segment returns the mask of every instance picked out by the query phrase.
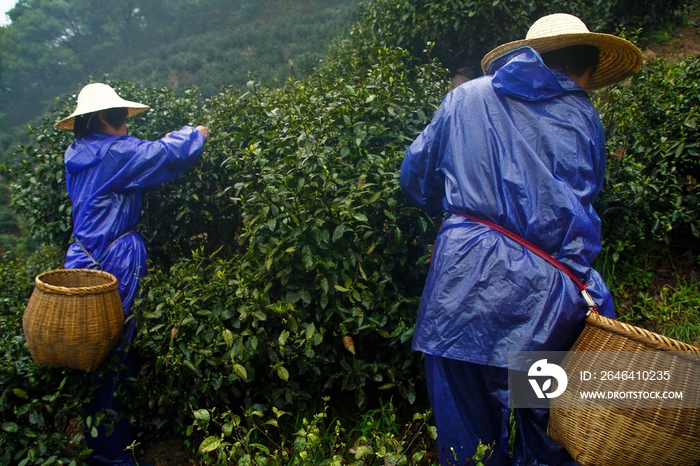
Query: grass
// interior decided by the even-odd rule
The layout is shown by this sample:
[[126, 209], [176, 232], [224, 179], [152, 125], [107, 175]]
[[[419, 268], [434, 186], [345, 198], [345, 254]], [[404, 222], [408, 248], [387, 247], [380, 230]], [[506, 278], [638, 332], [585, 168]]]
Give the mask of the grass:
[[653, 331], [689, 344], [693, 344], [700, 341], [700, 259], [695, 252], [686, 247], [673, 248], [651, 245], [646, 248], [639, 248], [640, 252], [623, 264], [612, 261], [604, 252], [595, 266], [602, 274], [612, 292], [617, 316], [622, 321], [641, 326]]
[[632, 317], [641, 316], [653, 323], [659, 333], [689, 344], [697, 344], [700, 339], [700, 282], [689, 283], [679, 278], [677, 286], [664, 285], [657, 293], [639, 292], [639, 299], [632, 307]]

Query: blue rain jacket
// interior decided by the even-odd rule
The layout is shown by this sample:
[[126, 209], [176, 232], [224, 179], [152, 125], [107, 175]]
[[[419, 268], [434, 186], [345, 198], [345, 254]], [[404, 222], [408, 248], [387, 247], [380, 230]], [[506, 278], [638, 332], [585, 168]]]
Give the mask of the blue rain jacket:
[[592, 205], [601, 188], [605, 169], [605, 136], [599, 117], [586, 92], [562, 72], [547, 68], [534, 50], [525, 46], [502, 57], [493, 64], [488, 75], [468, 82], [448, 93], [430, 123], [409, 148], [402, 164], [400, 182], [408, 201], [432, 214], [448, 212], [435, 244], [414, 333], [413, 348], [431, 355], [507, 368], [509, 351], [567, 351], [584, 326], [586, 305], [573, 281], [558, 269], [498, 231], [453, 213], [461, 212], [495, 223], [529, 241], [566, 265], [581, 282], [587, 285], [602, 314], [613, 318], [612, 297], [600, 275], [589, 266], [601, 249], [600, 221]]
[[[178, 177], [194, 162], [202, 151], [205, 137], [193, 127], [187, 126], [157, 141], [141, 140], [132, 136], [124, 135], [115, 136], [96, 132], [76, 140], [65, 152], [66, 181], [68, 193], [72, 203], [73, 236], [77, 239], [68, 249], [65, 268], [100, 268], [116, 276], [125, 316], [128, 316], [139, 284], [138, 279], [146, 274], [146, 248], [143, 238], [134, 230], [141, 216], [143, 190]], [[125, 341], [133, 342], [134, 331], [133, 324], [125, 327]]]

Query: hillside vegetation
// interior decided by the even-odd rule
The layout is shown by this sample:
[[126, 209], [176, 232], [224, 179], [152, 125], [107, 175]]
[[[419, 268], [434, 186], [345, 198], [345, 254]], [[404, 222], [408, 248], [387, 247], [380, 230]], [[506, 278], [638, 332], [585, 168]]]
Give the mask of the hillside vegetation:
[[[590, 25], [609, 32], [624, 31], [640, 45], [698, 13], [682, 3], [614, 1], [603, 7], [585, 2], [476, 1], [374, 0], [362, 5], [360, 18], [309, 75], [273, 88], [252, 77], [244, 86], [225, 86], [204, 100], [196, 87], [178, 90], [110, 80], [122, 97], [147, 103], [152, 109], [130, 120], [130, 133], [151, 140], [184, 123], [205, 122], [212, 134], [199, 163], [182, 178], [148, 193], [140, 230], [147, 240], [151, 263], [137, 307], [140, 327], [136, 345], [143, 358], [143, 369], [127, 388], [132, 395], [127, 414], [141, 432], [182, 435], [203, 464], [430, 464], [434, 456], [420, 355], [409, 348], [431, 246], [440, 222], [407, 205], [398, 185], [399, 167], [407, 146], [426, 125], [448, 89], [450, 74], [472, 65], [496, 44], [522, 37], [531, 21], [544, 14], [562, 10], [580, 13]], [[633, 79], [592, 95], [608, 134], [609, 167], [605, 190], [596, 207], [603, 220], [605, 249], [597, 265], [614, 291], [621, 317], [637, 322], [653, 321], [659, 331], [691, 343], [700, 338], [698, 277], [700, 204], [697, 198], [700, 58], [690, 56], [678, 62], [649, 61]], [[104, 419], [85, 419], [82, 407], [90, 393], [89, 375], [37, 366], [30, 360], [19, 322], [36, 273], [58, 267], [70, 238], [70, 204], [65, 190], [62, 156], [72, 137], [51, 125], [74, 108], [74, 95], [57, 100], [55, 108], [32, 131], [32, 142], [20, 148], [25, 161], [10, 171], [12, 204], [42, 244], [34, 255], [1, 262], [0, 367], [0, 459], [12, 464], [79, 464], [86, 459], [82, 438]], [[655, 278], [662, 266], [670, 279], [661, 284]]]
[[24, 139], [26, 125], [52, 109], [58, 96], [76, 92], [87, 81], [108, 74], [114, 79], [126, 80], [148, 87], [167, 87], [177, 91], [196, 85], [203, 96], [211, 96], [223, 85], [245, 86], [250, 74], [268, 85], [281, 86], [290, 77], [301, 78], [323, 58], [332, 39], [345, 32], [356, 17], [360, 0], [234, 0], [115, 0], [107, 2], [95, 0], [21, 0], [8, 14], [13, 22], [0, 30], [0, 120], [5, 128], [0, 139], [0, 164], [13, 161], [13, 146]]

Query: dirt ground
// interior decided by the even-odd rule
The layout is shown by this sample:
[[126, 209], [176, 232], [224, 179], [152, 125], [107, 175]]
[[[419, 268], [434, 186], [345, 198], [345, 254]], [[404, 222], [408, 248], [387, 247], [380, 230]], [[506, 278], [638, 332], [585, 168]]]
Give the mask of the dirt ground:
[[[199, 442], [190, 440], [194, 445], [187, 447], [185, 443], [187, 439], [176, 435], [172, 435], [161, 439], [141, 439], [139, 448], [137, 450], [137, 460], [152, 463], [158, 466], [192, 466], [201, 464], [196, 449]], [[651, 61], [661, 57], [671, 62], [689, 56], [700, 55], [700, 15], [692, 18], [693, 23], [688, 26], [678, 28], [670, 40], [656, 44], [650, 44], [643, 52], [646, 60]]]
[[691, 25], [678, 28], [674, 33], [671, 39], [662, 43], [655, 44], [651, 44], [643, 51], [646, 60], [652, 60], [658, 58], [664, 58], [669, 61], [672, 61], [686, 57], [700, 55], [700, 16], [691, 17]]
[[141, 461], [151, 463], [157, 466], [192, 466], [201, 464], [199, 460], [199, 456], [196, 452], [196, 448], [199, 446], [198, 443], [189, 448], [185, 444], [186, 439], [177, 435], [172, 435], [158, 440], [150, 439], [146, 439], [140, 443], [144, 446], [143, 453], [137, 455], [137, 461]]

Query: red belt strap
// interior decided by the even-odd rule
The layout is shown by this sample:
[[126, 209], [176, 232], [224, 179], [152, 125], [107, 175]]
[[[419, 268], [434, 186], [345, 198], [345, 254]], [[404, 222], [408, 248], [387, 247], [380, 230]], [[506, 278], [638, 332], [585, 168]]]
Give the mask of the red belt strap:
[[510, 231], [505, 229], [499, 225], [461, 212], [453, 212], [456, 214], [467, 218], [471, 220], [485, 225], [500, 232], [528, 249], [570, 277], [580, 290], [582, 295], [586, 301], [590, 312], [598, 313], [598, 309], [596, 304], [592, 299], [586, 288], [586, 285], [577, 279], [570, 270], [559, 261], [544, 251], [528, 241]]

